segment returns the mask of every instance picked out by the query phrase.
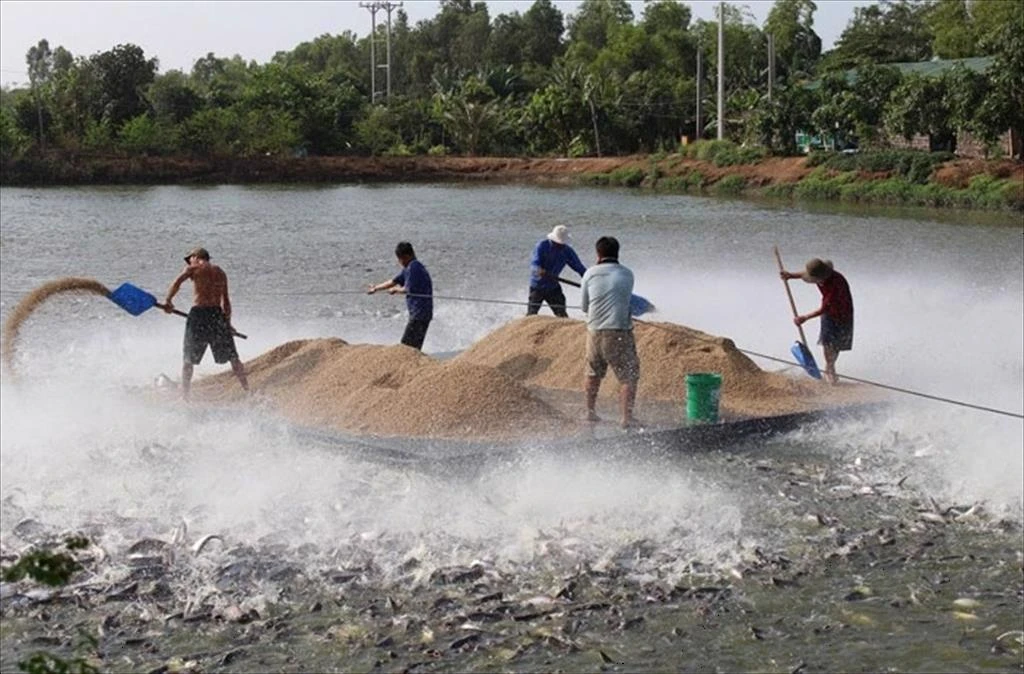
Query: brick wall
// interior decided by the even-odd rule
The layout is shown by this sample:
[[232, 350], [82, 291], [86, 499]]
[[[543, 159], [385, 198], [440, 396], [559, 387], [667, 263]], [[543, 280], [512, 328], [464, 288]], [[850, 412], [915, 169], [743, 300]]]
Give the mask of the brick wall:
[[[967, 132], [958, 132], [955, 153], [958, 157], [971, 158], [985, 158], [985, 148], [984, 143]], [[884, 139], [880, 139], [880, 145], [899, 149], [910, 149], [927, 151], [931, 149], [930, 137], [926, 135], [916, 135], [909, 141], [897, 134], [887, 134]], [[997, 145], [1002, 156], [1008, 158], [1021, 156], [1021, 135], [1008, 131], [1000, 137]]]
[[[984, 143], [967, 132], [958, 133], [956, 155], [969, 158], [985, 158], [985, 147]], [[1000, 137], [996, 146], [998, 150], [994, 148], [992, 154], [1000, 154], [1004, 157], [1020, 156], [1019, 136], [1008, 131]], [[1013, 147], [1015, 139], [1017, 147]]]

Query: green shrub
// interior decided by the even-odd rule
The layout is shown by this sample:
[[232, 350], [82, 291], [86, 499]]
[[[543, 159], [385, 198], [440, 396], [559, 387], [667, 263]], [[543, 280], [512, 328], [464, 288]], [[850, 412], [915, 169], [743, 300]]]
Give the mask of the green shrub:
[[698, 160], [713, 162], [718, 154], [725, 152], [735, 151], [738, 147], [733, 142], [726, 140], [703, 140], [692, 144], [694, 155]]
[[687, 158], [685, 154], [679, 153], [681, 154], [671, 155], [664, 163], [665, 169], [672, 169], [676, 167]]
[[[27, 579], [53, 587], [66, 586], [82, 567], [73, 555], [74, 551], [85, 549], [91, 545], [90, 541], [82, 536], [73, 535], [66, 538], [63, 545], [66, 551], [57, 551], [42, 549], [31, 549], [22, 553], [12, 565], [3, 567], [0, 575], [5, 582], [17, 582]], [[99, 670], [93, 663], [93, 658], [79, 653], [68, 659], [46, 651], [37, 651], [25, 659], [17, 661], [18, 669], [29, 674], [99, 674]], [[82, 642], [74, 646], [76, 653], [97, 650], [99, 644], [97, 638], [81, 630]]]
[[967, 189], [973, 193], [983, 194], [999, 190], [1002, 186], [1003, 181], [989, 174], [980, 174], [970, 178]]
[[914, 184], [911, 189], [911, 193], [913, 200], [917, 205], [933, 207], [954, 207], [960, 205], [961, 201], [958, 197], [954, 190], [937, 183], [929, 183], [922, 185]]
[[611, 173], [609, 177], [610, 183], [614, 185], [620, 185], [628, 187], [635, 187], [640, 185], [646, 177], [646, 172], [642, 169], [638, 167], [625, 167], [616, 170]]
[[17, 159], [24, 155], [33, 144], [33, 139], [19, 127], [16, 119], [12, 113], [5, 107], [0, 109], [0, 159], [7, 161]]
[[856, 182], [856, 181], [841, 185], [839, 189], [839, 200], [845, 202], [857, 202], [862, 201], [869, 190], [869, 182]]
[[788, 182], [786, 183], [777, 183], [766, 186], [761, 192], [763, 196], [771, 198], [777, 198], [788, 199], [793, 197], [794, 191], [797, 183]]
[[737, 195], [743, 192], [746, 186], [746, 179], [740, 175], [730, 175], [724, 177], [714, 184], [713, 191], [717, 194], [722, 196], [733, 195]]
[[676, 192], [683, 192], [687, 191], [689, 184], [685, 176], [670, 176], [672, 177], [661, 178], [657, 183], [657, 189], [661, 191]]
[[446, 156], [448, 153], [448, 148], [442, 144], [431, 146], [427, 151], [428, 156]]
[[794, 188], [794, 196], [803, 199], [836, 200], [840, 198], [842, 187], [856, 180], [856, 174], [852, 172], [842, 173], [829, 178], [824, 171], [820, 168], [814, 171]]
[[1018, 182], [1007, 180], [1002, 190], [1003, 206], [1018, 211], [1024, 211], [1024, 186]]
[[601, 173], [583, 173], [576, 179], [580, 184], [602, 186], [610, 185], [610, 178], [609, 174]]
[[707, 183], [707, 177], [700, 171], [695, 169], [683, 176], [687, 189], [694, 188], [698, 191], [702, 190]]
[[406, 157], [411, 156], [414, 154], [410, 148], [404, 143], [398, 143], [384, 151], [384, 156], [399, 157]]
[[110, 149], [113, 144], [113, 136], [111, 128], [107, 121], [97, 122], [91, 118], [87, 120], [85, 132], [82, 142], [83, 149], [94, 151], [105, 151]]
[[567, 150], [567, 157], [572, 158], [576, 158], [585, 156], [590, 152], [590, 148], [588, 144], [581, 136], [577, 135], [572, 140]]
[[831, 153], [818, 150], [814, 150], [809, 153], [806, 162], [808, 166], [813, 167], [820, 166], [836, 155]]
[[876, 173], [884, 172], [903, 177], [914, 183], [923, 184], [927, 182], [936, 166], [952, 159], [953, 155], [947, 152], [937, 152], [933, 153], [914, 150], [881, 150], [877, 151], [842, 154], [812, 153], [809, 159], [809, 166], [821, 166], [834, 171], [858, 171]]
[[913, 194], [912, 183], [900, 177], [893, 177], [867, 183], [869, 187], [866, 193], [871, 201], [889, 204], [911, 203]]

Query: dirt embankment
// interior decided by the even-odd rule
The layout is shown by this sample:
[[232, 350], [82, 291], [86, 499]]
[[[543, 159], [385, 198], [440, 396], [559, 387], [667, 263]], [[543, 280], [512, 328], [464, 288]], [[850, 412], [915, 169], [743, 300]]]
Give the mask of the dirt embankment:
[[[1024, 164], [1010, 160], [957, 159], [937, 166], [927, 185], [888, 185], [891, 172], [859, 172], [855, 182], [864, 189], [846, 196], [842, 188], [846, 181], [823, 190], [821, 185], [796, 195], [794, 191], [813, 170], [805, 157], [770, 157], [753, 164], [722, 166], [676, 154], [594, 158], [408, 157], [259, 157], [243, 159], [212, 159], [177, 157], [122, 157], [53, 152], [0, 165], [0, 184], [10, 186], [114, 184], [210, 184], [428, 182], [474, 182], [556, 184], [627, 185], [725, 196], [767, 193], [774, 197], [795, 195], [802, 199], [827, 199], [960, 208], [994, 208], [1024, 210]], [[967, 189], [973, 177], [985, 174], [999, 180], [997, 195], [985, 194], [988, 183], [980, 183], [980, 190]], [[826, 179], [837, 177], [837, 171], [825, 171]]]
[[698, 169], [709, 184], [729, 175], [741, 175], [752, 186], [798, 181], [811, 171], [802, 157], [768, 158], [757, 164], [719, 167], [711, 163], [672, 155], [657, 161], [649, 156], [587, 158], [414, 157], [261, 157], [245, 159], [215, 159], [156, 157], [128, 157], [73, 154], [51, 154], [41, 158], [24, 159], [2, 166], [0, 185], [145, 184], [317, 183], [350, 182], [480, 181], [572, 183], [587, 174], [607, 174], [618, 170], [635, 168], [647, 171], [656, 163], [660, 176], [667, 177], [685, 176]]
[[[570, 183], [587, 174], [602, 174], [630, 168], [651, 169], [653, 159], [648, 156], [589, 158], [410, 157], [260, 157], [244, 159], [215, 159], [160, 157], [125, 157], [61, 153], [19, 160], [3, 166], [0, 183], [7, 185], [132, 184], [192, 183], [201, 184], [356, 182], [397, 182], [462, 180]], [[754, 165], [718, 167], [711, 163], [678, 157], [670, 157], [656, 163], [661, 175], [668, 177], [685, 175], [698, 168], [710, 183], [728, 175], [741, 175], [754, 185], [798, 180], [810, 172], [803, 158], [771, 158]]]

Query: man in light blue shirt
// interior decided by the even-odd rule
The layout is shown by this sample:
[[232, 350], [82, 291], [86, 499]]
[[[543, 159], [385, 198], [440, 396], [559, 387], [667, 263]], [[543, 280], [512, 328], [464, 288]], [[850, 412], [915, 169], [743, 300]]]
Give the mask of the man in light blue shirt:
[[584, 273], [581, 286], [581, 307], [587, 316], [586, 373], [586, 420], [599, 421], [595, 406], [602, 379], [610, 365], [620, 383], [621, 425], [626, 430], [638, 426], [633, 414], [640, 370], [640, 364], [635, 345], [630, 308], [634, 279], [632, 271], [618, 262], [619, 242], [613, 237], [602, 237], [596, 242], [597, 263]]
[[559, 224], [543, 239], [535, 247], [531, 261], [531, 274], [527, 315], [537, 314], [545, 300], [556, 316], [567, 317], [566, 300], [558, 278], [563, 269], [567, 265], [582, 276], [586, 270], [575, 251], [569, 244], [570, 237], [567, 227]]

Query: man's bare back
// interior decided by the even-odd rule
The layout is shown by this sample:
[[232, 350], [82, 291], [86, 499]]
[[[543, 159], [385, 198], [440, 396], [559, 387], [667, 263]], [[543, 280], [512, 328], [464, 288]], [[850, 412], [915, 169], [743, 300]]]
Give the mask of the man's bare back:
[[203, 307], [222, 307], [223, 301], [227, 294], [227, 278], [225, 273], [219, 266], [208, 263], [189, 268], [189, 276], [194, 283], [193, 296], [193, 305]]
[[212, 347], [215, 360], [219, 363], [229, 361], [244, 390], [249, 391], [244, 367], [238, 356], [231, 333], [231, 305], [226, 274], [219, 266], [211, 264], [209, 253], [203, 248], [196, 248], [185, 256], [186, 266], [173, 282], [162, 306], [168, 314], [174, 310], [173, 299], [186, 279], [193, 281], [193, 307], [188, 315], [183, 351], [182, 378], [182, 393], [184, 398], [188, 400], [194, 365], [200, 363], [207, 348]]
[[173, 298], [186, 280], [193, 280], [193, 306], [200, 307], [218, 307], [222, 309], [229, 323], [231, 318], [231, 304], [228, 289], [228, 283], [226, 273], [218, 266], [210, 263], [207, 253], [201, 248], [202, 254], [190, 255], [187, 259], [186, 267], [173, 282], [168, 292], [164, 305], [166, 311], [173, 310]]

